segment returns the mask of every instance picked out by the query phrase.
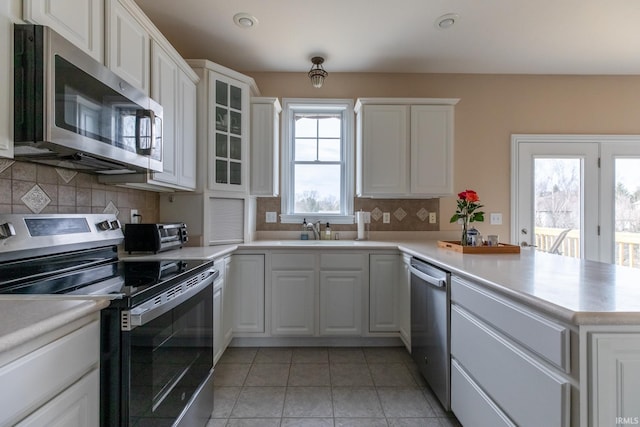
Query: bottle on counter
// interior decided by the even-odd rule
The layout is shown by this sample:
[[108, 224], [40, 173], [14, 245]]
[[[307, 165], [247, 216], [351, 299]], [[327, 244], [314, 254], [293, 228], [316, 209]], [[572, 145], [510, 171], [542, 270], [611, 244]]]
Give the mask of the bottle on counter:
[[306, 218], [304, 218], [302, 225], [302, 229], [300, 237], [301, 240], [308, 240], [308, 232]]
[[331, 240], [331, 230], [329, 222], [327, 222], [325, 230], [325, 240]]

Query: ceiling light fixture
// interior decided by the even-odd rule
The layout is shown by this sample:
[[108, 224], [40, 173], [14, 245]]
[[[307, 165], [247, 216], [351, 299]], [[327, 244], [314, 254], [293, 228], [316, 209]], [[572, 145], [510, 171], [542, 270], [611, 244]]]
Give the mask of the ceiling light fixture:
[[234, 15], [233, 20], [236, 25], [244, 29], [249, 29], [255, 27], [258, 23], [257, 18], [247, 13], [238, 13]]
[[439, 17], [435, 20], [435, 24], [436, 28], [443, 30], [451, 28], [459, 19], [459, 15], [454, 13], [449, 13]]
[[324, 79], [328, 76], [328, 72], [323, 69], [322, 65], [324, 61], [324, 57], [315, 57], [311, 58], [312, 65], [313, 63], [311, 70], [307, 73], [312, 83], [313, 87], [317, 88], [321, 88], [324, 82]]

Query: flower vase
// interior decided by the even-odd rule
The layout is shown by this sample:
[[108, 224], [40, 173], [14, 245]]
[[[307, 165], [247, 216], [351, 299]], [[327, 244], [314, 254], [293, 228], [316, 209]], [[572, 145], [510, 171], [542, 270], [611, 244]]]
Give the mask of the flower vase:
[[462, 224], [463, 224], [461, 239], [460, 243], [462, 247], [463, 246], [467, 246], [468, 244], [468, 223], [465, 219]]

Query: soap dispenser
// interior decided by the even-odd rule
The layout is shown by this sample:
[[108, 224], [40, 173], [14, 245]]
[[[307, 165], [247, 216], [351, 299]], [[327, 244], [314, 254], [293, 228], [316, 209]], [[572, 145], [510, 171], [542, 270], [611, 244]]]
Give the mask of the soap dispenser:
[[331, 240], [331, 230], [329, 222], [327, 222], [325, 230], [325, 240]]
[[302, 229], [300, 237], [301, 240], [308, 240], [308, 232], [306, 218], [304, 218], [302, 225]]

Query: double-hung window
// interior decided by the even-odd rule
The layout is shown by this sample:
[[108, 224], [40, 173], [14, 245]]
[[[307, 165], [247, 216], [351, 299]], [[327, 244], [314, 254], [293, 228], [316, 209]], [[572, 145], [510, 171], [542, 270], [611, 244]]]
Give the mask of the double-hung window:
[[353, 138], [353, 102], [349, 100], [323, 99], [283, 99], [282, 213], [281, 222], [286, 223], [300, 223], [304, 220], [334, 223], [353, 223], [353, 179], [354, 175], [353, 156], [354, 149]]

